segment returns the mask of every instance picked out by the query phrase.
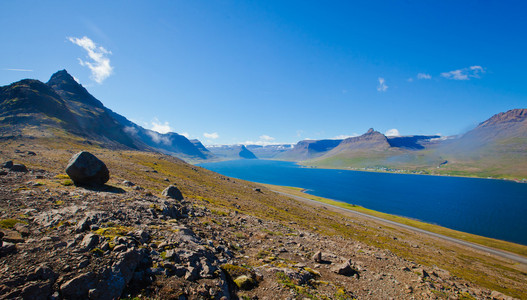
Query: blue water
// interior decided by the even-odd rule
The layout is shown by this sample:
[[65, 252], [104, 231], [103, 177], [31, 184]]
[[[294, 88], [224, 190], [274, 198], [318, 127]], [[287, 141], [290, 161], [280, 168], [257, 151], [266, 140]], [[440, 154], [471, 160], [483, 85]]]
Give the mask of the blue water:
[[213, 163], [205, 163], [200, 166], [227, 176], [257, 182], [278, 185], [301, 187], [307, 189], [310, 194], [358, 205], [378, 211], [412, 218], [457, 230], [527, 245], [527, 185], [510, 181], [467, 178], [398, 174], [307, 168], [301, 167], [291, 162], [264, 160], [238, 160]]

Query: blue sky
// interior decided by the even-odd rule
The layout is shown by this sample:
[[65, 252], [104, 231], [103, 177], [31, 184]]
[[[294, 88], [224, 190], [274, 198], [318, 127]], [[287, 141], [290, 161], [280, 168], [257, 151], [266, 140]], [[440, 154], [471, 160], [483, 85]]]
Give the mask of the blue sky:
[[462, 133], [498, 112], [527, 107], [527, 17], [527, 5], [522, 1], [199, 1], [0, 1], [0, 22], [2, 41], [0, 49], [0, 86], [25, 78], [35, 78], [46, 82], [56, 70], [66, 69], [106, 106], [143, 126], [162, 131], [170, 130], [200, 139], [206, 144], [259, 143], [293, 143], [305, 138], [318, 139], [362, 134], [372, 127], [381, 132], [398, 132], [402, 135], [433, 134], [452, 135]]

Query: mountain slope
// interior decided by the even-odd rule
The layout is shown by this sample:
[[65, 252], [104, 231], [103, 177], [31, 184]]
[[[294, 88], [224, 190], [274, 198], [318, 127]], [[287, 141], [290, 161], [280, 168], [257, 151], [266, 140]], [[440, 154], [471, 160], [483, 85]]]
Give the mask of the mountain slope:
[[243, 145], [220, 145], [216, 146], [209, 146], [207, 149], [220, 159], [223, 160], [250, 159], [256, 159], [257, 157], [249, 150]]
[[334, 140], [328, 139], [326, 140], [304, 140], [297, 143], [292, 149], [288, 150], [277, 156], [277, 158], [285, 160], [297, 161], [301, 161], [316, 158], [321, 156], [325, 154], [339, 145], [343, 140]]
[[0, 101], [2, 109], [0, 113], [0, 133], [4, 136], [25, 134], [30, 135], [35, 134], [35, 129], [39, 134], [52, 135], [60, 130], [113, 147], [128, 149], [159, 151], [189, 160], [197, 159], [204, 160], [209, 156], [201, 151], [185, 137], [175, 133], [161, 134], [144, 128], [105, 107], [102, 103], [94, 97], [65, 70], [61, 70], [52, 75], [47, 85], [37, 80], [24, 80], [0, 88]]

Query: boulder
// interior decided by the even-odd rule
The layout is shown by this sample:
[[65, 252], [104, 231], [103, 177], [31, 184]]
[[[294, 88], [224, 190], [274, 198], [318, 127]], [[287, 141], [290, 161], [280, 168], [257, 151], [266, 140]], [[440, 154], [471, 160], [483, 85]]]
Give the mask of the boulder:
[[255, 284], [254, 280], [251, 278], [245, 275], [240, 275], [242, 276], [237, 277], [234, 281], [238, 288], [242, 290], [249, 290], [253, 288]]
[[9, 169], [13, 172], [28, 172], [28, 171], [25, 165], [21, 164], [13, 164], [11, 168]]
[[66, 282], [60, 286], [60, 291], [63, 299], [86, 299], [88, 295], [88, 291], [95, 286], [96, 282], [96, 275], [90, 272], [81, 274]]
[[352, 276], [357, 273], [357, 271], [353, 269], [350, 262], [348, 261], [344, 263], [336, 266], [333, 269], [334, 272], [341, 275], [348, 276]]
[[163, 190], [162, 194], [163, 196], [177, 200], [183, 200], [183, 196], [181, 192], [176, 186], [172, 185], [171, 185], [164, 190]]
[[66, 168], [66, 172], [76, 185], [82, 184], [93, 185], [101, 185], [105, 183], [109, 180], [109, 171], [105, 164], [94, 155], [86, 151], [82, 151], [74, 155], [70, 160]]

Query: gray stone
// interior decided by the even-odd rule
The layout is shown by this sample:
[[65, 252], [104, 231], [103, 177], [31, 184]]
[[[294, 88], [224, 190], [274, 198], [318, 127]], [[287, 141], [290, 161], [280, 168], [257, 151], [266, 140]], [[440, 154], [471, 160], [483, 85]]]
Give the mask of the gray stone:
[[322, 253], [321, 251], [317, 251], [313, 256], [313, 260], [318, 263], [322, 262]]
[[171, 185], [164, 190], [163, 190], [162, 194], [163, 196], [177, 200], [183, 200], [183, 196], [181, 192], [176, 186], [172, 185]]
[[25, 165], [21, 164], [13, 164], [11, 168], [10, 169], [11, 171], [16, 172], [28, 172], [28, 171]]
[[11, 169], [13, 166], [13, 162], [11, 161], [7, 161], [3, 164], [2, 168], [4, 168]]
[[64, 299], [83, 299], [87, 298], [89, 290], [95, 286], [96, 277], [94, 273], [89, 272], [87, 273], [81, 274], [66, 282], [60, 286], [60, 290], [61, 294]]
[[333, 268], [333, 271], [338, 274], [346, 276], [352, 276], [357, 273], [357, 271], [353, 269], [349, 261], [346, 262], [337, 266]]
[[109, 173], [108, 169], [104, 163], [92, 154], [86, 151], [82, 151], [74, 155], [70, 160], [66, 168], [66, 172], [74, 182], [76, 184], [86, 184], [90, 185], [91, 184], [100, 185], [106, 183], [109, 179]]
[[18, 296], [22, 299], [43, 300], [49, 299], [48, 298], [52, 292], [52, 283], [50, 282], [38, 282], [36, 283], [31, 283], [23, 288], [20, 295]]
[[94, 299], [116, 299], [120, 297], [125, 287], [131, 280], [138, 265], [144, 256], [144, 252], [135, 249], [131, 249], [124, 253], [119, 254], [118, 261], [113, 265], [108, 273], [99, 283], [94, 290], [90, 292], [90, 297]]
[[80, 247], [81, 248], [80, 250], [81, 252], [85, 252], [90, 250], [94, 248], [99, 242], [99, 236], [95, 234], [91, 234], [91, 233], [85, 236], [81, 242]]

